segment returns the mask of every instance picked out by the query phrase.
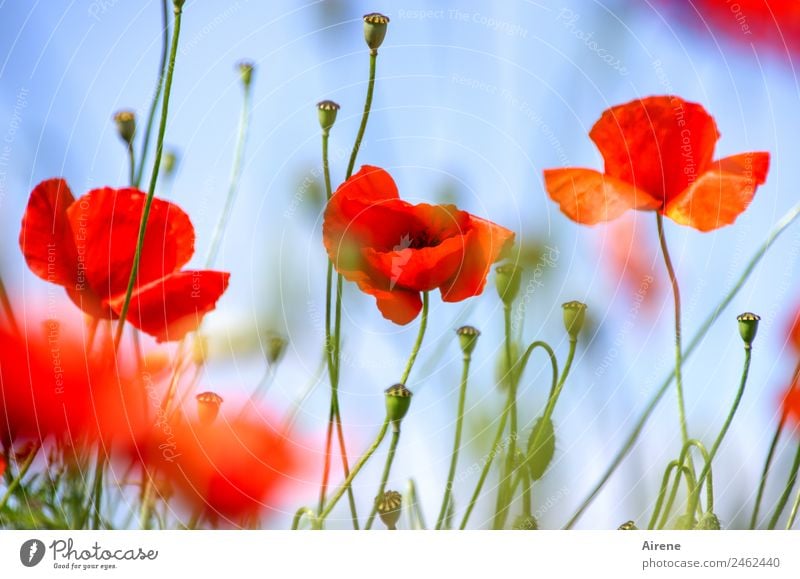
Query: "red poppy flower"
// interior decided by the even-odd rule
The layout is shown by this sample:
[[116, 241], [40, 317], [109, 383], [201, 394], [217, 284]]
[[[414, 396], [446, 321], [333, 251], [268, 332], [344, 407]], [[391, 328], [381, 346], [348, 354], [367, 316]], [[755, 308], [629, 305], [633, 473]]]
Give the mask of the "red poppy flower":
[[798, 307], [790, 321], [787, 328], [787, 343], [796, 351], [800, 351], [800, 307]]
[[782, 400], [782, 409], [785, 416], [796, 425], [800, 427], [800, 388], [795, 386], [787, 388]]
[[5, 461], [4, 457], [0, 456], [0, 476], [1, 478], [4, 474], [7, 467], [6, 461]]
[[222, 414], [211, 423], [184, 419], [157, 427], [142, 454], [151, 473], [155, 478], [166, 477], [169, 487], [175, 491], [178, 499], [188, 503], [193, 510], [200, 510], [212, 521], [224, 520], [231, 524], [239, 524], [243, 517], [256, 515], [267, 508], [276, 507], [287, 482], [292, 482], [302, 464], [297, 445], [263, 418], [237, 413], [230, 419]]
[[362, 291], [375, 297], [379, 308], [384, 317], [398, 324], [410, 323], [418, 314], [422, 306], [420, 292], [439, 289], [445, 302], [457, 302], [480, 294], [483, 290], [490, 267], [513, 242], [514, 233], [489, 221], [474, 216], [451, 205], [411, 204], [400, 199], [395, 183], [386, 171], [377, 167], [365, 166], [340, 186], [330, 200], [324, 213], [323, 234], [325, 247], [338, 272], [350, 281], [356, 282]]
[[25, 334], [21, 335], [4, 323], [0, 324], [0, 440], [30, 439], [41, 440], [52, 437], [71, 444], [115, 440], [136, 436], [147, 427], [145, 391], [132, 368], [125, 365], [126, 353], [120, 349], [119, 365], [115, 360], [113, 343], [109, 334], [98, 335], [90, 346], [83, 332], [68, 323], [51, 319], [36, 320], [29, 318], [24, 326]]
[[[117, 319], [123, 306], [137, 242], [139, 227], [146, 196], [143, 192], [132, 188], [118, 189], [105, 188], [93, 190], [76, 200], [63, 179], [50, 179], [42, 182], [33, 190], [22, 222], [20, 245], [29, 267], [38, 276], [52, 283], [64, 286], [71, 299], [85, 312], [96, 317]], [[136, 282], [127, 318], [134, 326], [162, 341], [179, 339], [197, 327], [205, 314], [212, 310], [228, 284], [229, 273], [207, 270], [197, 271], [181, 270], [194, 252], [194, 231], [188, 216], [172, 202], [153, 199]]]
[[583, 168], [552, 169], [544, 172], [545, 186], [551, 198], [558, 203], [563, 213], [576, 222], [589, 225], [614, 219], [630, 209], [656, 210], [680, 224], [690, 226], [702, 231], [710, 231], [732, 223], [747, 208], [755, 193], [756, 188], [765, 181], [769, 165], [769, 154], [764, 152], [745, 153], [713, 161], [713, 151], [719, 136], [714, 120], [699, 104], [687, 102], [675, 96], [655, 96], [607, 109], [589, 134], [605, 160], [605, 173]]

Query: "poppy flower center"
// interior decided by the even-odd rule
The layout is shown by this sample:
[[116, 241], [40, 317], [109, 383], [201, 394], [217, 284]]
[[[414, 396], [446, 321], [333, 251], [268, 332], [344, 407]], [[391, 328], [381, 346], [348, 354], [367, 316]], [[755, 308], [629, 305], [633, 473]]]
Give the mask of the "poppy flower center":
[[421, 249], [435, 247], [439, 245], [442, 241], [441, 236], [434, 232], [427, 230], [421, 230], [411, 233], [407, 233], [403, 235], [397, 244], [393, 247], [393, 251], [400, 251], [406, 249]]

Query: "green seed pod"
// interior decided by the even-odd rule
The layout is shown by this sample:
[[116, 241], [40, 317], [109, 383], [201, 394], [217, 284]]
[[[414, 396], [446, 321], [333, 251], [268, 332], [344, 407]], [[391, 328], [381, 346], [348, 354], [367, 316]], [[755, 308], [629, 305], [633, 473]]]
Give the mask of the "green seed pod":
[[244, 87], [247, 88], [251, 85], [254, 69], [254, 65], [252, 61], [243, 60], [238, 62], [236, 66], [238, 71], [240, 75], [240, 78]]
[[397, 428], [402, 420], [408, 412], [411, 402], [412, 392], [403, 385], [398, 383], [392, 386], [385, 391], [386, 410], [388, 420]]
[[576, 340], [584, 324], [587, 306], [583, 303], [578, 301], [571, 301], [563, 304], [563, 319], [566, 330], [571, 340]]
[[284, 337], [279, 334], [270, 332], [266, 338], [265, 345], [265, 352], [267, 360], [271, 366], [272, 365], [276, 364], [282, 357], [285, 352], [287, 341]]
[[495, 268], [495, 284], [498, 295], [506, 306], [510, 306], [518, 296], [521, 285], [522, 272], [522, 268], [513, 264], [503, 264]]
[[539, 528], [537, 519], [531, 515], [519, 515], [515, 520], [512, 526], [512, 530], [538, 530]]
[[170, 177], [173, 175], [177, 165], [178, 159], [177, 153], [173, 150], [168, 150], [163, 153], [161, 163], [161, 172], [164, 177]]
[[396, 525], [399, 520], [401, 515], [402, 497], [400, 493], [392, 490], [388, 490], [381, 496], [376, 497], [375, 503], [379, 517], [386, 527], [390, 530], [396, 530]]
[[684, 514], [677, 518], [675, 529], [678, 530], [691, 530], [696, 528], [697, 524], [697, 520], [691, 515]]
[[465, 356], [470, 356], [474, 350], [480, 333], [477, 329], [471, 326], [462, 326], [456, 330], [460, 342], [460, 346]]
[[750, 348], [756, 336], [759, 322], [761, 317], [753, 313], [747, 312], [737, 316], [740, 335], [745, 344], [746, 349]]
[[721, 526], [720, 522], [718, 518], [714, 513], [710, 512], [706, 512], [700, 519], [695, 528], [698, 530], [720, 530]]
[[528, 442], [527, 454], [529, 470], [532, 480], [536, 481], [542, 478], [546, 470], [552, 461], [555, 451], [555, 435], [553, 422], [550, 418], [543, 422], [543, 417], [540, 417], [535, 420]]
[[134, 112], [129, 110], [121, 110], [114, 115], [114, 119], [119, 137], [128, 145], [132, 146], [136, 130], [136, 116]]
[[373, 53], [377, 54], [377, 50], [382, 44], [385, 38], [387, 30], [387, 26], [390, 20], [388, 17], [379, 13], [371, 13], [363, 16], [364, 26], [364, 34], [366, 43]]
[[329, 100], [324, 100], [317, 103], [318, 114], [319, 122], [323, 132], [327, 133], [333, 126], [336, 120], [338, 111], [340, 107], [336, 102]]
[[634, 521], [630, 520], [629, 520], [618, 527], [618, 530], [628, 531], [629, 530], [639, 530]]
[[209, 425], [215, 421], [218, 415], [220, 407], [223, 401], [222, 397], [213, 392], [203, 392], [196, 396], [197, 403], [198, 417], [200, 424], [205, 425]]

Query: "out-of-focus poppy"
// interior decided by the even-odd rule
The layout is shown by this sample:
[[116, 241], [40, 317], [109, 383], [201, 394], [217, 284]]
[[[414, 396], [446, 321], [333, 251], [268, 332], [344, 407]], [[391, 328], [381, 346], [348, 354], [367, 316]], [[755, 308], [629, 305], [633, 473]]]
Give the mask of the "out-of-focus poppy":
[[787, 389], [782, 398], [782, 411], [785, 417], [791, 421], [797, 426], [800, 427], [800, 389], [796, 385]]
[[800, 307], [798, 307], [794, 313], [787, 328], [787, 342], [796, 352], [800, 352]]
[[712, 161], [715, 144], [719, 137], [714, 119], [699, 104], [688, 102], [676, 96], [654, 96], [613, 107], [605, 111], [589, 133], [605, 160], [604, 172], [583, 168], [550, 169], [544, 172], [545, 186], [551, 198], [558, 203], [563, 213], [576, 222], [589, 225], [614, 219], [631, 209], [658, 211], [678, 223], [703, 231], [710, 231], [732, 223], [747, 208], [758, 186], [765, 181], [769, 165], [769, 153], [753, 151]]
[[302, 467], [299, 447], [262, 415], [236, 414], [230, 416], [222, 414], [211, 422], [182, 417], [156, 426], [144, 448], [139, 450], [151, 475], [156, 479], [166, 479], [178, 498], [184, 502], [195, 512], [201, 512], [208, 520], [238, 525], [243, 517], [252, 517], [278, 506], [287, 487]]
[[[137, 189], [94, 189], [76, 200], [64, 179], [50, 179], [40, 183], [33, 189], [22, 223], [20, 244], [29, 268], [41, 278], [64, 287], [72, 300], [86, 313], [100, 318], [117, 319], [123, 306], [133, 262], [146, 195]], [[195, 271], [181, 270], [194, 253], [194, 230], [188, 216], [174, 203], [153, 199], [135, 285], [127, 318], [134, 326], [162, 341], [179, 339], [197, 327], [205, 314], [212, 310], [228, 284], [229, 273], [207, 270]]]
[[133, 358], [120, 349], [119, 366], [115, 360], [113, 344], [108, 332], [96, 337], [93, 344], [88, 343], [85, 332], [68, 323], [52, 319], [34, 320], [29, 317], [24, 326], [24, 336], [0, 322], [0, 439], [9, 441], [19, 439], [44, 440], [51, 437], [70, 444], [91, 444], [100, 440], [105, 442], [138, 436], [147, 427], [145, 390], [132, 367], [126, 368], [123, 358]]
[[[662, 273], [658, 266], [658, 246], [649, 239], [642, 225], [638, 223], [635, 215], [629, 215], [609, 224], [601, 243], [604, 260], [609, 266], [608, 270], [615, 280], [619, 280], [624, 286], [627, 292], [634, 292], [634, 301], [638, 304], [648, 305], [654, 303], [654, 299], [660, 294], [661, 288], [657, 280]], [[630, 296], [626, 292], [626, 300]]]
[[451, 205], [411, 204], [400, 199], [395, 182], [384, 169], [365, 165], [361, 170], [340, 186], [330, 200], [324, 214], [323, 232], [325, 247], [336, 268], [347, 280], [356, 282], [362, 291], [375, 297], [379, 308], [384, 317], [398, 324], [406, 324], [413, 320], [422, 309], [421, 292], [439, 289], [445, 302], [456, 302], [478, 295], [482, 292], [491, 266], [513, 242], [514, 232], [488, 221], [474, 216]]
[[5, 473], [7, 466], [6, 462], [3, 456], [0, 456], [0, 477], [2, 477]]

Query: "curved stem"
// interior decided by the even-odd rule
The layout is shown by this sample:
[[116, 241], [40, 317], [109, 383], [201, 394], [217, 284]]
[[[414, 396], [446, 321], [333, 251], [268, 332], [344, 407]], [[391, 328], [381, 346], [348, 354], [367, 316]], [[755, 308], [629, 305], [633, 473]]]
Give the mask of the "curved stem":
[[146, 124], [138, 170], [133, 181], [133, 186], [138, 188], [141, 182], [148, 151], [153, 123], [155, 118], [156, 110], [161, 97], [161, 93], [165, 76], [165, 69], [167, 61], [169, 42], [168, 0], [162, 0], [162, 34], [163, 32], [159, 69], [159, 74], [157, 79], [156, 86], [151, 103]]
[[400, 379], [400, 383], [405, 385], [408, 379], [418, 355], [426, 332], [428, 320], [429, 306], [429, 292], [423, 292], [423, 302], [420, 325], [417, 337], [408, 360], [404, 371]]
[[313, 510], [308, 507], [303, 506], [298, 509], [294, 515], [291, 530], [298, 530], [303, 517], [307, 517], [311, 523], [312, 529], [318, 528], [318, 522], [315, 514]]
[[358, 154], [365, 132], [372, 105], [376, 73], [377, 52], [370, 52], [369, 77], [367, 92], [360, 125], [347, 167], [346, 180], [352, 175]]
[[[496, 436], [493, 442], [490, 452], [487, 457], [478, 482], [468, 505], [460, 526], [461, 530], [465, 529], [490, 470], [494, 458], [499, 451], [502, 438], [508, 418], [508, 414], [503, 412]], [[546, 342], [540, 341], [536, 341], [530, 344], [520, 361], [519, 376], [521, 377], [525, 369], [530, 356], [535, 348], [540, 347], [544, 349], [548, 354], [550, 360], [553, 373], [551, 387], [551, 392], [554, 392], [557, 387], [558, 377], [558, 369], [557, 360], [552, 349]]]
[[[786, 229], [795, 222], [800, 215], [800, 202], [788, 211], [775, 225], [761, 245], [752, 256], [738, 279], [705, 320], [690, 342], [683, 354], [683, 360], [688, 359], [695, 350], [724, 310], [728, 307], [766, 253]], [[599, 480], [592, 488], [563, 528], [567, 530], [573, 527], [589, 507], [634, 447], [644, 427], [668, 389], [674, 376], [674, 369], [656, 391], [641, 414], [631, 432]]]
[[798, 443], [797, 449], [787, 482], [779, 500], [769, 524], [768, 529], [774, 530], [784, 510], [796, 482], [800, 468], [800, 443]]
[[[732, 406], [722, 428], [713, 444], [696, 484], [695, 491], [690, 497], [689, 503], [687, 507], [687, 513], [693, 513], [697, 505], [699, 498], [699, 491], [705, 480], [706, 476], [710, 474], [712, 463], [721, 444], [728, 431], [743, 396], [748, 377], [752, 354], [752, 348], [749, 346], [745, 346], [745, 360], [739, 387]], [[708, 510], [713, 512], [713, 503], [707, 506]]]
[[[709, 455], [702, 442], [696, 439], [689, 439], [682, 447], [681, 452], [677, 461], [682, 470], [685, 465], [689, 470], [691, 481], [687, 477], [688, 496], [691, 496], [695, 488], [694, 481], [694, 473], [687, 464], [689, 460], [691, 448], [697, 448], [703, 457], [705, 463], [709, 463]], [[682, 471], [677, 471], [671, 493], [667, 503], [658, 528], [660, 529], [664, 527], [668, 520], [677, 495], [678, 489], [680, 485], [680, 476]], [[694, 511], [687, 511], [688, 515]]]
[[664, 500], [672, 471], [679, 468], [679, 471], [676, 480], [679, 480], [680, 474], [686, 475], [687, 485], [692, 485], [690, 478], [691, 474], [686, 466], [679, 465], [679, 461], [675, 459], [668, 464], [663, 476], [662, 481], [657, 500], [648, 526], [648, 530], [653, 530], [658, 520]]
[[243, 99], [235, 152], [229, 181], [229, 185], [223, 209], [216, 224], [206, 258], [206, 268], [212, 267], [220, 249], [223, 234], [228, 224], [231, 212], [237, 196], [242, 171], [242, 167], [249, 126], [251, 91], [251, 82], [243, 82]]
[[675, 351], [675, 374], [678, 404], [679, 418], [683, 445], [689, 438], [686, 416], [682, 377], [682, 353], [681, 302], [679, 286], [677, 278], [668, 249], [663, 226], [663, 217], [660, 212], [656, 212], [658, 238], [671, 285], [674, 299]]
[[115, 338], [115, 350], [119, 346], [128, 312], [134, 287], [136, 282], [148, 220], [158, 178], [168, 115], [168, 108], [173, 78], [181, 25], [182, 9], [179, 4], [174, 4], [175, 19], [169, 58], [169, 65], [166, 72], [161, 118], [156, 143], [156, 152], [147, 195], [141, 218], [137, 242], [125, 297], [120, 313]]
[[374, 453], [384, 438], [388, 429], [389, 422], [387, 418], [383, 423], [380, 430], [373, 443], [365, 453], [354, 466], [349, 475], [328, 502], [326, 506], [319, 516], [318, 521], [320, 528], [347, 488], [349, 488], [352, 482], [369, 459]]
[[386, 461], [382, 475], [378, 492], [373, 502], [373, 506], [364, 528], [367, 530], [371, 529], [375, 517], [377, 513], [377, 507], [378, 499], [384, 494], [400, 437], [401, 431], [398, 424], [394, 424], [392, 435]]
[[441, 529], [448, 509], [457, 465], [461, 442], [467, 386], [471, 356], [470, 354], [464, 353], [462, 375], [460, 385], [455, 434], [449, 470], [446, 482], [445, 491], [436, 526], [437, 530]]

